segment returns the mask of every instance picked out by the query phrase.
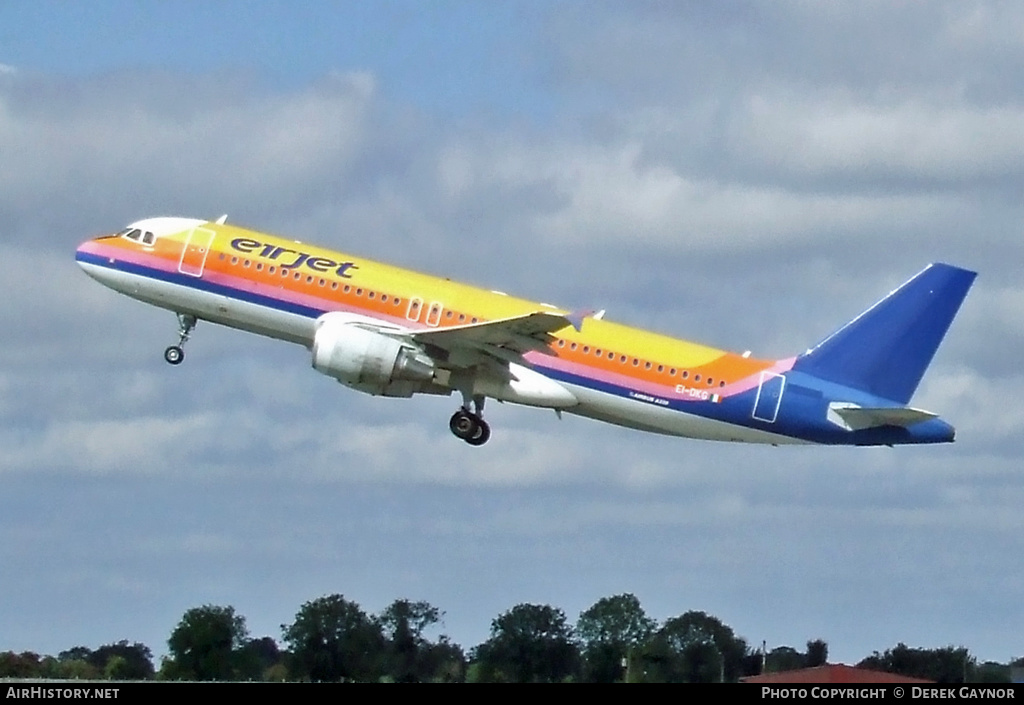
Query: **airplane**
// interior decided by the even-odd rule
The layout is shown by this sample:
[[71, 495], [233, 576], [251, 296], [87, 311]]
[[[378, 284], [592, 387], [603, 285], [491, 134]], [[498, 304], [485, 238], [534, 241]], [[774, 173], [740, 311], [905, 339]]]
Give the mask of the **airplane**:
[[604, 320], [604, 311], [571, 311], [230, 225], [224, 216], [214, 221], [177, 217], [148, 218], [81, 244], [75, 260], [89, 276], [118, 292], [178, 314], [178, 343], [165, 348], [165, 362], [178, 366], [198, 321], [207, 321], [302, 345], [310, 350], [312, 367], [348, 387], [373, 395], [408, 398], [416, 394], [461, 395], [462, 403], [449, 420], [449, 431], [471, 446], [484, 445], [492, 433], [482, 414], [487, 398], [574, 414], [643, 431], [691, 438], [768, 444], [893, 445], [953, 442], [956, 430], [934, 413], [907, 405], [975, 279], [976, 272], [934, 262], [843, 327], [800, 354], [779, 360], [733, 353]]

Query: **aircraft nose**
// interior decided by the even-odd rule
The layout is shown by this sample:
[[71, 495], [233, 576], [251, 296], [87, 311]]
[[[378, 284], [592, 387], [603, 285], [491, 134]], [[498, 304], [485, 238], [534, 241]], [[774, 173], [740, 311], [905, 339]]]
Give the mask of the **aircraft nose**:
[[83, 242], [76, 248], [75, 259], [79, 266], [91, 276], [95, 276], [96, 266], [106, 261], [102, 251], [103, 245], [98, 241], [110, 235], [89, 239]]
[[79, 245], [76, 249], [75, 258], [80, 267], [85, 268], [90, 252], [92, 240], [87, 240]]

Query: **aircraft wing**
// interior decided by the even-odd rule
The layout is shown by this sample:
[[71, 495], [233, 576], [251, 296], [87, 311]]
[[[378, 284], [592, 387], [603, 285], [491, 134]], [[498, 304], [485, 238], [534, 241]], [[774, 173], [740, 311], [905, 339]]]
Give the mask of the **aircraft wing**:
[[519, 316], [486, 322], [415, 332], [410, 337], [415, 341], [428, 346], [434, 346], [452, 353], [475, 351], [493, 354], [501, 359], [507, 359], [507, 353], [519, 355], [532, 351], [545, 351], [554, 338], [551, 333], [573, 325], [579, 330], [583, 315], [563, 314], [539, 311]]
[[907, 407], [887, 407], [867, 408], [845, 403], [831, 403], [829, 407], [829, 417], [833, 422], [850, 430], [856, 430], [884, 426], [908, 427], [914, 424], [936, 418], [937, 414], [925, 410]]

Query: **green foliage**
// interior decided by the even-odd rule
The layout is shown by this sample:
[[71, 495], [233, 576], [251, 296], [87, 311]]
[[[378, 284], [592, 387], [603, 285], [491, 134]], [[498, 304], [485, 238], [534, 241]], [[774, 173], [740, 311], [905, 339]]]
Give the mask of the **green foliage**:
[[396, 600], [376, 618], [387, 640], [386, 673], [393, 682], [453, 681], [463, 679], [465, 659], [461, 649], [442, 636], [437, 644], [432, 643], [425, 638], [424, 631], [439, 622], [443, 613], [425, 601], [415, 602], [402, 599]]
[[421, 658], [426, 642], [423, 636], [423, 630], [439, 621], [441, 613], [427, 602], [411, 602], [407, 600], [396, 600], [377, 618], [388, 642], [387, 673], [396, 682], [417, 682], [430, 679], [421, 670]]
[[[129, 644], [128, 640], [122, 640], [116, 643], [102, 646], [92, 652], [88, 660], [97, 669], [103, 672], [105, 678], [120, 680], [145, 680], [152, 679], [155, 675], [151, 652], [149, 648], [138, 642]], [[116, 660], [116, 664], [110, 663]]]
[[379, 625], [367, 616], [357, 604], [347, 600], [341, 594], [333, 594], [305, 603], [296, 615], [295, 622], [290, 625], [282, 625], [284, 640], [289, 646], [293, 657], [292, 672], [294, 676], [314, 681], [376, 681], [384, 674], [383, 659], [385, 640]]
[[467, 659], [461, 647], [453, 642], [446, 636], [442, 634], [437, 643], [428, 644], [422, 657], [421, 666], [425, 679], [435, 682], [462, 682], [466, 679]]
[[53, 677], [70, 680], [99, 680], [101, 675], [96, 667], [84, 660], [58, 660], [57, 675]]
[[733, 630], [716, 618], [699, 611], [690, 611], [680, 616], [667, 620], [654, 636], [644, 657], [649, 680], [665, 682], [734, 682], [743, 674], [748, 650], [746, 642], [734, 634]]
[[[241, 679], [255, 681], [268, 680], [267, 675], [268, 671], [281, 663], [283, 656], [276, 641], [268, 636], [247, 640], [237, 656], [238, 671]], [[274, 671], [275, 677], [280, 677], [281, 670]]]
[[576, 624], [576, 634], [582, 643], [585, 666], [585, 680], [592, 682], [613, 682], [624, 680], [634, 670], [637, 660], [648, 640], [654, 632], [655, 622], [647, 616], [636, 597], [631, 594], [622, 594], [601, 599], [581, 614]]
[[480, 666], [477, 676], [480, 680], [507, 682], [559, 682], [577, 679], [580, 671], [580, 655], [563, 611], [548, 605], [519, 604], [492, 621], [491, 637], [475, 649], [475, 659]]
[[819, 639], [815, 640], [809, 640], [806, 645], [807, 649], [804, 661], [804, 666], [808, 668], [817, 667], [827, 664], [828, 658], [828, 644], [824, 640]]
[[205, 606], [188, 610], [172, 633], [168, 643], [171, 658], [165, 660], [161, 670], [162, 678], [205, 681], [212, 680], [230, 680], [239, 678], [239, 655], [246, 642], [247, 633], [244, 617], [236, 615], [233, 607]]
[[0, 678], [43, 678], [41, 657], [36, 653], [27, 651], [19, 654], [9, 651], [0, 653]]
[[267, 668], [262, 675], [261, 680], [267, 682], [285, 682], [289, 680], [289, 672], [283, 661]]
[[767, 655], [765, 659], [765, 672], [770, 673], [775, 673], [801, 669], [805, 667], [806, 660], [805, 656], [792, 647], [788, 646], [780, 646], [771, 650]]
[[1010, 666], [997, 663], [998, 662], [987, 661], [975, 667], [973, 675], [970, 679], [972, 683], [1011, 683], [1011, 677]]
[[[440, 621], [443, 613], [425, 601], [396, 600], [376, 617], [369, 616], [356, 604], [335, 593], [304, 604], [291, 625], [281, 625], [289, 651], [283, 651], [272, 637], [248, 639], [245, 621], [232, 607], [205, 606], [187, 610], [168, 641], [170, 652], [155, 675], [149, 647], [124, 640], [92, 650], [78, 645], [51, 657], [30, 652], [0, 652], [0, 678], [94, 680], [106, 679], [253, 680], [496, 682], [542, 682], [591, 681], [704, 682], [731, 681], [761, 672], [762, 656], [716, 617], [692, 610], [656, 626], [632, 593], [603, 598], [581, 613], [574, 631], [561, 610], [547, 605], [519, 604], [492, 621], [490, 638], [473, 650], [470, 664], [461, 647], [442, 635], [432, 642], [425, 634]], [[1011, 668], [1024, 666], [1024, 657], [1005, 664], [986, 662], [979, 665], [964, 646], [917, 650], [903, 644], [863, 659], [857, 666], [949, 683], [1010, 683]], [[767, 673], [822, 665], [828, 661], [828, 643], [818, 638], [807, 642], [804, 654], [788, 646], [777, 647], [764, 657]]]
[[84, 646], [77, 646], [59, 653], [55, 663], [47, 666], [48, 673], [46, 677], [72, 679], [143, 680], [152, 679], [155, 675], [150, 648], [139, 642], [129, 643], [126, 639], [112, 644], [103, 645], [94, 651]]
[[910, 648], [901, 642], [895, 647], [880, 654], [876, 651], [856, 665], [862, 667], [931, 680], [941, 683], [953, 683], [972, 682], [974, 675], [974, 661], [965, 647], [948, 647], [933, 649]]

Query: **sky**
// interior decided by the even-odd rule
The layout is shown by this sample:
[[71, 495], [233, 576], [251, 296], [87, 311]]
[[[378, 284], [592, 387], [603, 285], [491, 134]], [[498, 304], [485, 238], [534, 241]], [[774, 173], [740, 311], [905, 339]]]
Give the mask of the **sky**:
[[[832, 661], [852, 663], [902, 642], [915, 647], [965, 646], [981, 661], [1024, 657], [1024, 475], [1024, 377], [1018, 361], [1024, 346], [1024, 6], [1011, 2], [373, 2], [9, 2], [0, 3], [0, 534], [0, 649], [48, 653], [128, 639], [166, 654], [166, 639], [187, 608], [232, 604], [254, 636], [276, 637], [304, 602], [337, 592], [375, 613], [396, 599], [427, 600], [446, 613], [439, 629], [468, 650], [488, 638], [491, 620], [520, 602], [552, 604], [573, 620], [601, 597], [632, 592], [657, 621], [697, 609], [719, 617], [752, 645], [796, 647], [824, 638]], [[73, 249], [84, 240], [152, 215], [217, 218], [225, 212], [233, 223], [571, 308], [607, 309], [610, 319], [725, 348], [780, 358], [803, 351], [933, 261], [946, 261], [980, 273], [912, 403], [940, 414], [959, 429], [956, 444], [933, 447], [853, 448], [742, 446], [651, 435], [514, 405], [488, 405], [493, 439], [480, 449], [458, 442], [446, 429], [457, 398], [381, 399], [360, 395], [313, 371], [306, 348], [200, 323], [180, 368], [166, 366], [161, 351], [177, 339], [174, 316], [104, 289], [77, 268]]]

